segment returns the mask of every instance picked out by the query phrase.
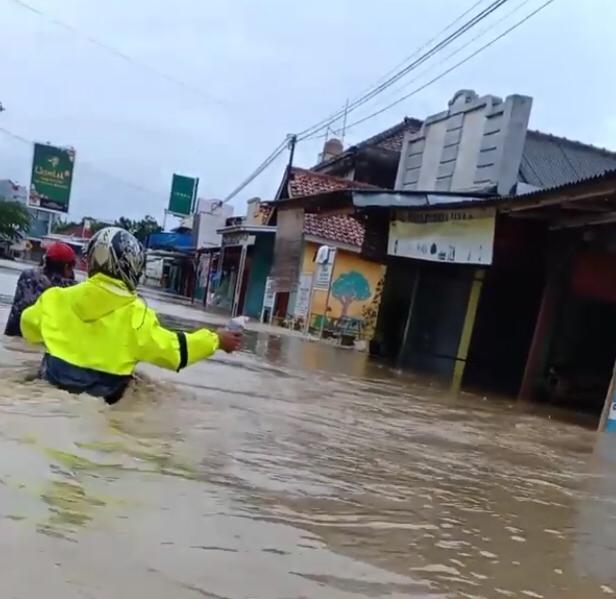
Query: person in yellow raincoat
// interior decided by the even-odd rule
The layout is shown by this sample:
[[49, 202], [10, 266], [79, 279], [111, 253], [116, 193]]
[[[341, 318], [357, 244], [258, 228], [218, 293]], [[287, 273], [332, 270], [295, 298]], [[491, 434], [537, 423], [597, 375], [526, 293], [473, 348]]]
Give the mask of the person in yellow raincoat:
[[72, 287], [47, 289], [34, 305], [23, 311], [21, 318], [21, 331], [27, 342], [45, 345], [46, 352], [41, 367], [41, 376], [54, 385], [73, 393], [84, 393], [105, 398], [108, 403], [114, 403], [122, 397], [138, 362], [148, 362], [167, 369], [179, 370], [195, 362], [210, 356], [218, 349], [230, 352], [240, 349], [241, 333], [223, 330], [216, 332], [204, 329], [189, 333], [171, 331], [161, 326], [156, 315], [136, 293], [136, 288], [145, 267], [145, 251], [135, 237], [123, 229], [109, 226], [95, 234], [87, 246], [88, 279]]

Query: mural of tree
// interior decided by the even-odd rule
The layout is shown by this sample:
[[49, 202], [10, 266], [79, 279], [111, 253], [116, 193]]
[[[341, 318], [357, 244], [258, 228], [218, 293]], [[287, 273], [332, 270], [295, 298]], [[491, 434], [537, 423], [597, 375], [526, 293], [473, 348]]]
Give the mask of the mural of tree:
[[340, 302], [342, 307], [341, 317], [347, 317], [350, 305], [355, 301], [364, 301], [370, 298], [372, 295], [369, 282], [363, 274], [357, 271], [350, 271], [342, 274], [336, 279], [332, 286], [331, 291], [332, 296]]

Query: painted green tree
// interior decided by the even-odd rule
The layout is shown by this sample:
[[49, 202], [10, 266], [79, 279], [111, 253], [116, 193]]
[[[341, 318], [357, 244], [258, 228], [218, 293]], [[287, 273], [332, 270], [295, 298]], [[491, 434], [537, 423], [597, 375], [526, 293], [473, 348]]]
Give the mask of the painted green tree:
[[340, 275], [335, 281], [332, 286], [331, 291], [332, 296], [340, 302], [342, 307], [341, 313], [341, 317], [347, 317], [349, 308], [354, 301], [364, 301], [370, 298], [372, 295], [369, 282], [363, 274], [357, 271], [349, 271]]

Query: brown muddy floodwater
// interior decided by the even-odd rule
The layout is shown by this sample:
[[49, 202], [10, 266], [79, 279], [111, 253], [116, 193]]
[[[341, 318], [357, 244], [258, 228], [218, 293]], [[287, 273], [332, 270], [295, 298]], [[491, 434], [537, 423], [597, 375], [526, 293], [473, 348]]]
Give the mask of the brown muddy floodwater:
[[[127, 397], [113, 409], [92, 398], [70, 396], [33, 379], [40, 356], [17, 339], [0, 341], [1, 388], [0, 395], [0, 597], [8, 599], [121, 599], [125, 597], [242, 599], [475, 597], [564, 598], [608, 597], [616, 593], [616, 445], [600, 445], [593, 431], [506, 401], [467, 396], [452, 399], [437, 388], [370, 363], [364, 356], [295, 338], [249, 334], [246, 350], [236, 356], [220, 356], [176, 374], [145, 367]], [[17, 273], [0, 269], [0, 294], [11, 295]], [[7, 305], [1, 305], [0, 321], [5, 322]], [[170, 307], [177, 318], [184, 308]]]

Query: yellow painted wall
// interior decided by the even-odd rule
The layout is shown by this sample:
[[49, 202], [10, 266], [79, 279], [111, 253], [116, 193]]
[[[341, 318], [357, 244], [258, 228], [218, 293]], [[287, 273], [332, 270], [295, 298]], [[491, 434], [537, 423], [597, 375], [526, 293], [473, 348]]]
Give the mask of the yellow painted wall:
[[[338, 249], [332, 279], [332, 287], [340, 276], [353, 271], [360, 273], [364, 276], [369, 286], [370, 296], [364, 300], [353, 301], [348, 307], [347, 316], [355, 318], [362, 318], [363, 309], [369, 305], [372, 301], [379, 282], [384, 276], [386, 267], [381, 264], [367, 260], [355, 253]], [[311, 242], [304, 242], [304, 248], [302, 266], [302, 273], [313, 273], [315, 269], [315, 264], [313, 260], [319, 245]], [[310, 309], [310, 314], [323, 314], [327, 294], [326, 290], [315, 290]], [[341, 316], [342, 310], [342, 304], [334, 295], [330, 293], [329, 307], [332, 309], [328, 312], [328, 316], [336, 318]]]

